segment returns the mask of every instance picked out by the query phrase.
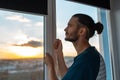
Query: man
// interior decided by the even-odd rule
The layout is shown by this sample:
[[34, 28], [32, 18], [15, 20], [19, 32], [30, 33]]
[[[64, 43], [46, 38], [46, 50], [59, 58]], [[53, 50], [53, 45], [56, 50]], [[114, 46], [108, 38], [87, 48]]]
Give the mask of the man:
[[[70, 68], [67, 68], [64, 59], [62, 49], [62, 44], [61, 40], [57, 39], [54, 44], [54, 59], [51, 55], [47, 54], [46, 55], [45, 62], [48, 68], [48, 71], [50, 80], [58, 80], [55, 69], [55, 65], [56, 67], [58, 64], [58, 69], [60, 74], [62, 78], [62, 80], [106, 80], [106, 73], [105, 64], [103, 59], [99, 52], [94, 47], [89, 44], [89, 40], [95, 33], [96, 30], [98, 34], [101, 34], [103, 30], [103, 26], [100, 22], [96, 23], [95, 24], [93, 20], [90, 16], [83, 14], [76, 14], [74, 15], [73, 15], [68, 23], [68, 25], [65, 29], [65, 36], [66, 34], [65, 40], [68, 41], [72, 42], [77, 52], [77, 56], [74, 59], [74, 61]], [[56, 63], [57, 60], [57, 65]]]

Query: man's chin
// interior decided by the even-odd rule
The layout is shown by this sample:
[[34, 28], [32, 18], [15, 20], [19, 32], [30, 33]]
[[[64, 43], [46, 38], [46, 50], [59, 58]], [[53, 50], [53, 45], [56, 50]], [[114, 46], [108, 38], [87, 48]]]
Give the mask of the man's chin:
[[65, 38], [65, 40], [70, 42], [74, 42], [74, 40], [73, 39]]
[[69, 41], [69, 39], [67, 38], [64, 39], [67, 41]]
[[65, 38], [66, 41], [74, 42], [78, 40], [78, 38]]

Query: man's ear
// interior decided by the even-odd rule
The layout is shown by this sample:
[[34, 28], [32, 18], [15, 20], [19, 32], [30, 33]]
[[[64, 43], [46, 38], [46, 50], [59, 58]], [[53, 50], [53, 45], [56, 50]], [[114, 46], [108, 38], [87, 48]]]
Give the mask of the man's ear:
[[87, 31], [85, 27], [81, 27], [79, 30], [79, 35], [82, 35], [80, 36], [85, 35], [86, 35], [86, 31]]

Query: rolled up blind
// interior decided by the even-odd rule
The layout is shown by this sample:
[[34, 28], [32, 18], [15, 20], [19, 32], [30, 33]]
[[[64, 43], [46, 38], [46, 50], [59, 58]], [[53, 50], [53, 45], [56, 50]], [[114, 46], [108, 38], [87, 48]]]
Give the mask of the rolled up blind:
[[110, 9], [110, 0], [68, 0], [66, 1], [71, 1], [75, 2], [82, 3], [94, 6], [106, 9]]
[[15, 10], [20, 11], [34, 13], [40, 14], [47, 15], [47, 0], [0, 0], [0, 8], [5, 9]]

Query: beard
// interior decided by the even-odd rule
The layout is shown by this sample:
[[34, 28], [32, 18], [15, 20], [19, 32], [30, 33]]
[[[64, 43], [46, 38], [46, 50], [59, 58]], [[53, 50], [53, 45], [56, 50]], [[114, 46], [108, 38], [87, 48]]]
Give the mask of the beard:
[[78, 38], [65, 38], [66, 41], [74, 42], [78, 40]]
[[71, 35], [71, 37], [66, 37], [65, 39], [66, 41], [75, 42], [78, 40], [78, 37], [75, 33], [74, 35]]

